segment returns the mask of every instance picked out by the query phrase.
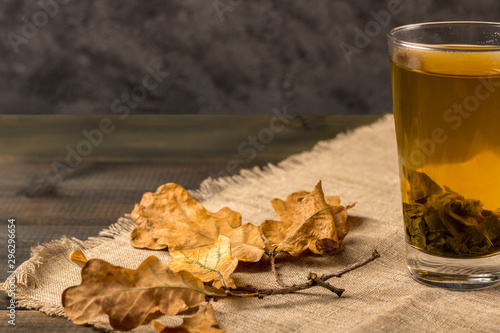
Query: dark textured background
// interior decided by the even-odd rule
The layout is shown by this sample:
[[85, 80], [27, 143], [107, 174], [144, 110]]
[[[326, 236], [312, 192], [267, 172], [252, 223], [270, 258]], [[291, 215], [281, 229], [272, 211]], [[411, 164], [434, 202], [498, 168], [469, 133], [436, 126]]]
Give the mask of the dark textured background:
[[[390, 1], [342, 0], [153, 0], [146, 1], [120, 0], [67, 0], [38, 32], [19, 45], [17, 54], [8, 39], [10, 32], [22, 36], [23, 18], [32, 21], [41, 8], [38, 0], [2, 0], [0, 4], [0, 113], [100, 114], [112, 113], [110, 105], [123, 94], [130, 94], [147, 73], [146, 67], [159, 65], [171, 74], [158, 88], [149, 93], [144, 101], [128, 109], [136, 113], [197, 114], [243, 114], [270, 113], [273, 108], [281, 109], [286, 105], [290, 113], [307, 114], [379, 113], [391, 110], [390, 84], [385, 35], [391, 27], [409, 23], [442, 20], [499, 20], [500, 4], [497, 0], [467, 0], [455, 1], [433, 0], [401, 0], [402, 11], [391, 17], [390, 23], [371, 39], [369, 45], [353, 56], [349, 64], [338, 45], [343, 42], [353, 45], [356, 27], [363, 30], [373, 18], [370, 12], [384, 10]], [[221, 17], [214, 8], [214, 4], [228, 8]]]

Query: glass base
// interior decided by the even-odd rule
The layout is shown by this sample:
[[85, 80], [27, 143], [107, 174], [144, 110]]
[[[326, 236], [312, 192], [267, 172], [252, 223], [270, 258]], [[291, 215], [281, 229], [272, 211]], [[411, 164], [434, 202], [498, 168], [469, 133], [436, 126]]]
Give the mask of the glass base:
[[407, 265], [412, 276], [417, 281], [427, 285], [453, 290], [472, 290], [485, 288], [500, 284], [500, 254], [490, 256], [481, 258], [466, 258], [462, 259], [441, 257], [427, 254], [406, 243], [406, 255]]

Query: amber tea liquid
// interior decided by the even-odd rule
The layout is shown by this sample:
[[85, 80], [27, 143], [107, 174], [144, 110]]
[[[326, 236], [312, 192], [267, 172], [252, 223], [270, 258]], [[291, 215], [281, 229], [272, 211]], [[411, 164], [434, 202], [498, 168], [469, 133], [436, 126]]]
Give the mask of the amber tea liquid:
[[[422, 51], [420, 55], [401, 55], [399, 60], [404, 63], [406, 58], [417, 57], [419, 61], [413, 60], [416, 64], [400, 64], [391, 62], [393, 84], [394, 112], [400, 160], [402, 166], [424, 172], [441, 186], [446, 186], [466, 197], [480, 200], [488, 210], [500, 210], [500, 73], [489, 68], [500, 67], [500, 55], [466, 54], [458, 52], [450, 52]], [[409, 202], [411, 193], [407, 183], [403, 179], [402, 184], [403, 201]], [[404, 65], [411, 65], [418, 68], [409, 68]]]
[[[496, 263], [487, 263], [488, 258], [500, 253], [500, 70], [500, 52], [461, 52], [456, 50], [464, 46], [445, 46], [440, 50], [416, 50], [404, 49], [394, 52], [391, 63], [395, 125], [398, 144], [404, 217], [407, 242], [407, 255], [410, 271], [417, 279], [423, 276], [426, 283], [433, 280], [432, 271], [450, 271], [445, 265], [453, 266], [457, 260], [472, 258], [479, 266], [477, 278], [481, 279], [483, 270], [499, 272], [500, 259], [496, 256]], [[435, 255], [445, 258], [440, 262], [431, 260]]]

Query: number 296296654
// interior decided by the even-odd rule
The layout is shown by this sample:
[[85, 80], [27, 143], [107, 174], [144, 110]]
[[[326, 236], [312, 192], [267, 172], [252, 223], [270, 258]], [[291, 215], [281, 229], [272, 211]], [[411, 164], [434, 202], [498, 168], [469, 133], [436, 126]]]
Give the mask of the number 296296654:
[[13, 273], [16, 263], [15, 257], [16, 251], [16, 240], [15, 219], [9, 219], [8, 222], [7, 229], [8, 227], [7, 252], [8, 252], [7, 257], [7, 266], [9, 270], [8, 273]]

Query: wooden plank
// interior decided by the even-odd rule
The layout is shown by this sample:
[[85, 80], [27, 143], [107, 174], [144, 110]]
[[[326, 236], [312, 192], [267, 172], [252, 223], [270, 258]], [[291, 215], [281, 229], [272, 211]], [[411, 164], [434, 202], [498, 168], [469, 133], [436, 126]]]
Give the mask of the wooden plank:
[[9, 320], [7, 316], [8, 312], [5, 310], [0, 310], [0, 331], [5, 333], [10, 332], [17, 332], [28, 333], [39, 332], [62, 333], [79, 332], [77, 333], [94, 332], [106, 332], [103, 330], [99, 330], [89, 325], [76, 325], [67, 319], [62, 317], [49, 316], [38, 311], [30, 311], [16, 310], [16, 317], [15, 326], [9, 325], [7, 321]]
[[[1, 293], [0, 291], [0, 309], [4, 309], [5, 310], [10, 303], [10, 299], [7, 294], [2, 291]], [[3, 278], [1, 279], [2, 283], [6, 280]]]
[[[129, 116], [125, 122], [114, 116], [0, 116], [0, 159], [12, 158], [56, 160], [65, 158], [69, 147], [76, 149], [79, 142], [88, 140], [83, 131], [92, 131], [99, 128], [100, 121], [105, 117], [110, 119], [115, 126], [111, 133], [96, 136], [97, 144], [91, 146], [91, 153], [84, 157], [85, 161], [96, 160], [177, 160], [206, 158], [211, 159], [219, 157], [226, 160], [234, 158], [248, 159], [251, 154], [240, 153], [238, 147], [244, 142], [248, 142], [248, 137], [263, 137], [265, 149], [259, 150], [254, 159], [264, 161], [273, 158], [282, 159], [287, 156], [311, 148], [317, 141], [332, 138], [339, 133], [355, 127], [373, 122], [381, 116], [361, 115], [342, 116], [338, 115], [284, 118], [284, 128], [276, 116], [223, 116], [219, 115], [201, 116], [174, 116], [170, 115], [140, 116]], [[271, 130], [271, 137], [266, 137], [263, 129]]]
[[[45, 157], [53, 155], [63, 160], [64, 147], [55, 149], [57, 143], [65, 143], [75, 139], [72, 135], [99, 123], [101, 117], [14, 117], [4, 116], [0, 125], [0, 152], [5, 154], [0, 162], [0, 201], [0, 218], [16, 217], [20, 224], [75, 224], [80, 222], [101, 224], [114, 222], [120, 216], [131, 211], [135, 202], [139, 201], [144, 192], [155, 190], [160, 185], [167, 182], [175, 182], [187, 188], [197, 188], [202, 180], [210, 176], [214, 178], [231, 175], [241, 169], [270, 162], [275, 163], [293, 153], [309, 148], [318, 140], [364, 122], [372, 121], [374, 117], [319, 117], [321, 122], [301, 127], [292, 123], [251, 161], [245, 154], [238, 155], [238, 144], [247, 138], [249, 133], [256, 136], [263, 127], [269, 124], [271, 117], [132, 117], [114, 132], [110, 140], [102, 143], [102, 151], [94, 154], [80, 166], [74, 169], [60, 182], [53, 172], [51, 161]], [[167, 155], [166, 160], [161, 162], [148, 158]], [[117, 152], [129, 160], [114, 161]], [[229, 168], [230, 162], [236, 163], [236, 169]], [[33, 150], [37, 151], [37, 159], [33, 160]], [[17, 157], [6, 162], [6, 156]]]
[[[73, 224], [80, 222], [101, 224], [112, 223], [118, 218], [132, 211], [135, 203], [140, 201], [143, 193], [155, 190], [159, 185], [169, 182], [175, 182], [189, 189], [197, 188], [202, 180], [226, 171], [226, 163], [158, 163], [116, 162], [112, 163], [102, 162], [97, 162], [86, 164], [62, 181], [54, 183], [51, 191], [43, 190], [44, 177], [47, 173], [47, 165], [43, 162], [14, 162], [1, 165], [3, 171], [0, 175], [0, 217], [15, 217], [18, 224]], [[242, 163], [241, 167], [255, 166], [257, 164]], [[25, 175], [30, 175], [35, 178], [29, 178]], [[32, 179], [39, 179], [35, 183]]]

